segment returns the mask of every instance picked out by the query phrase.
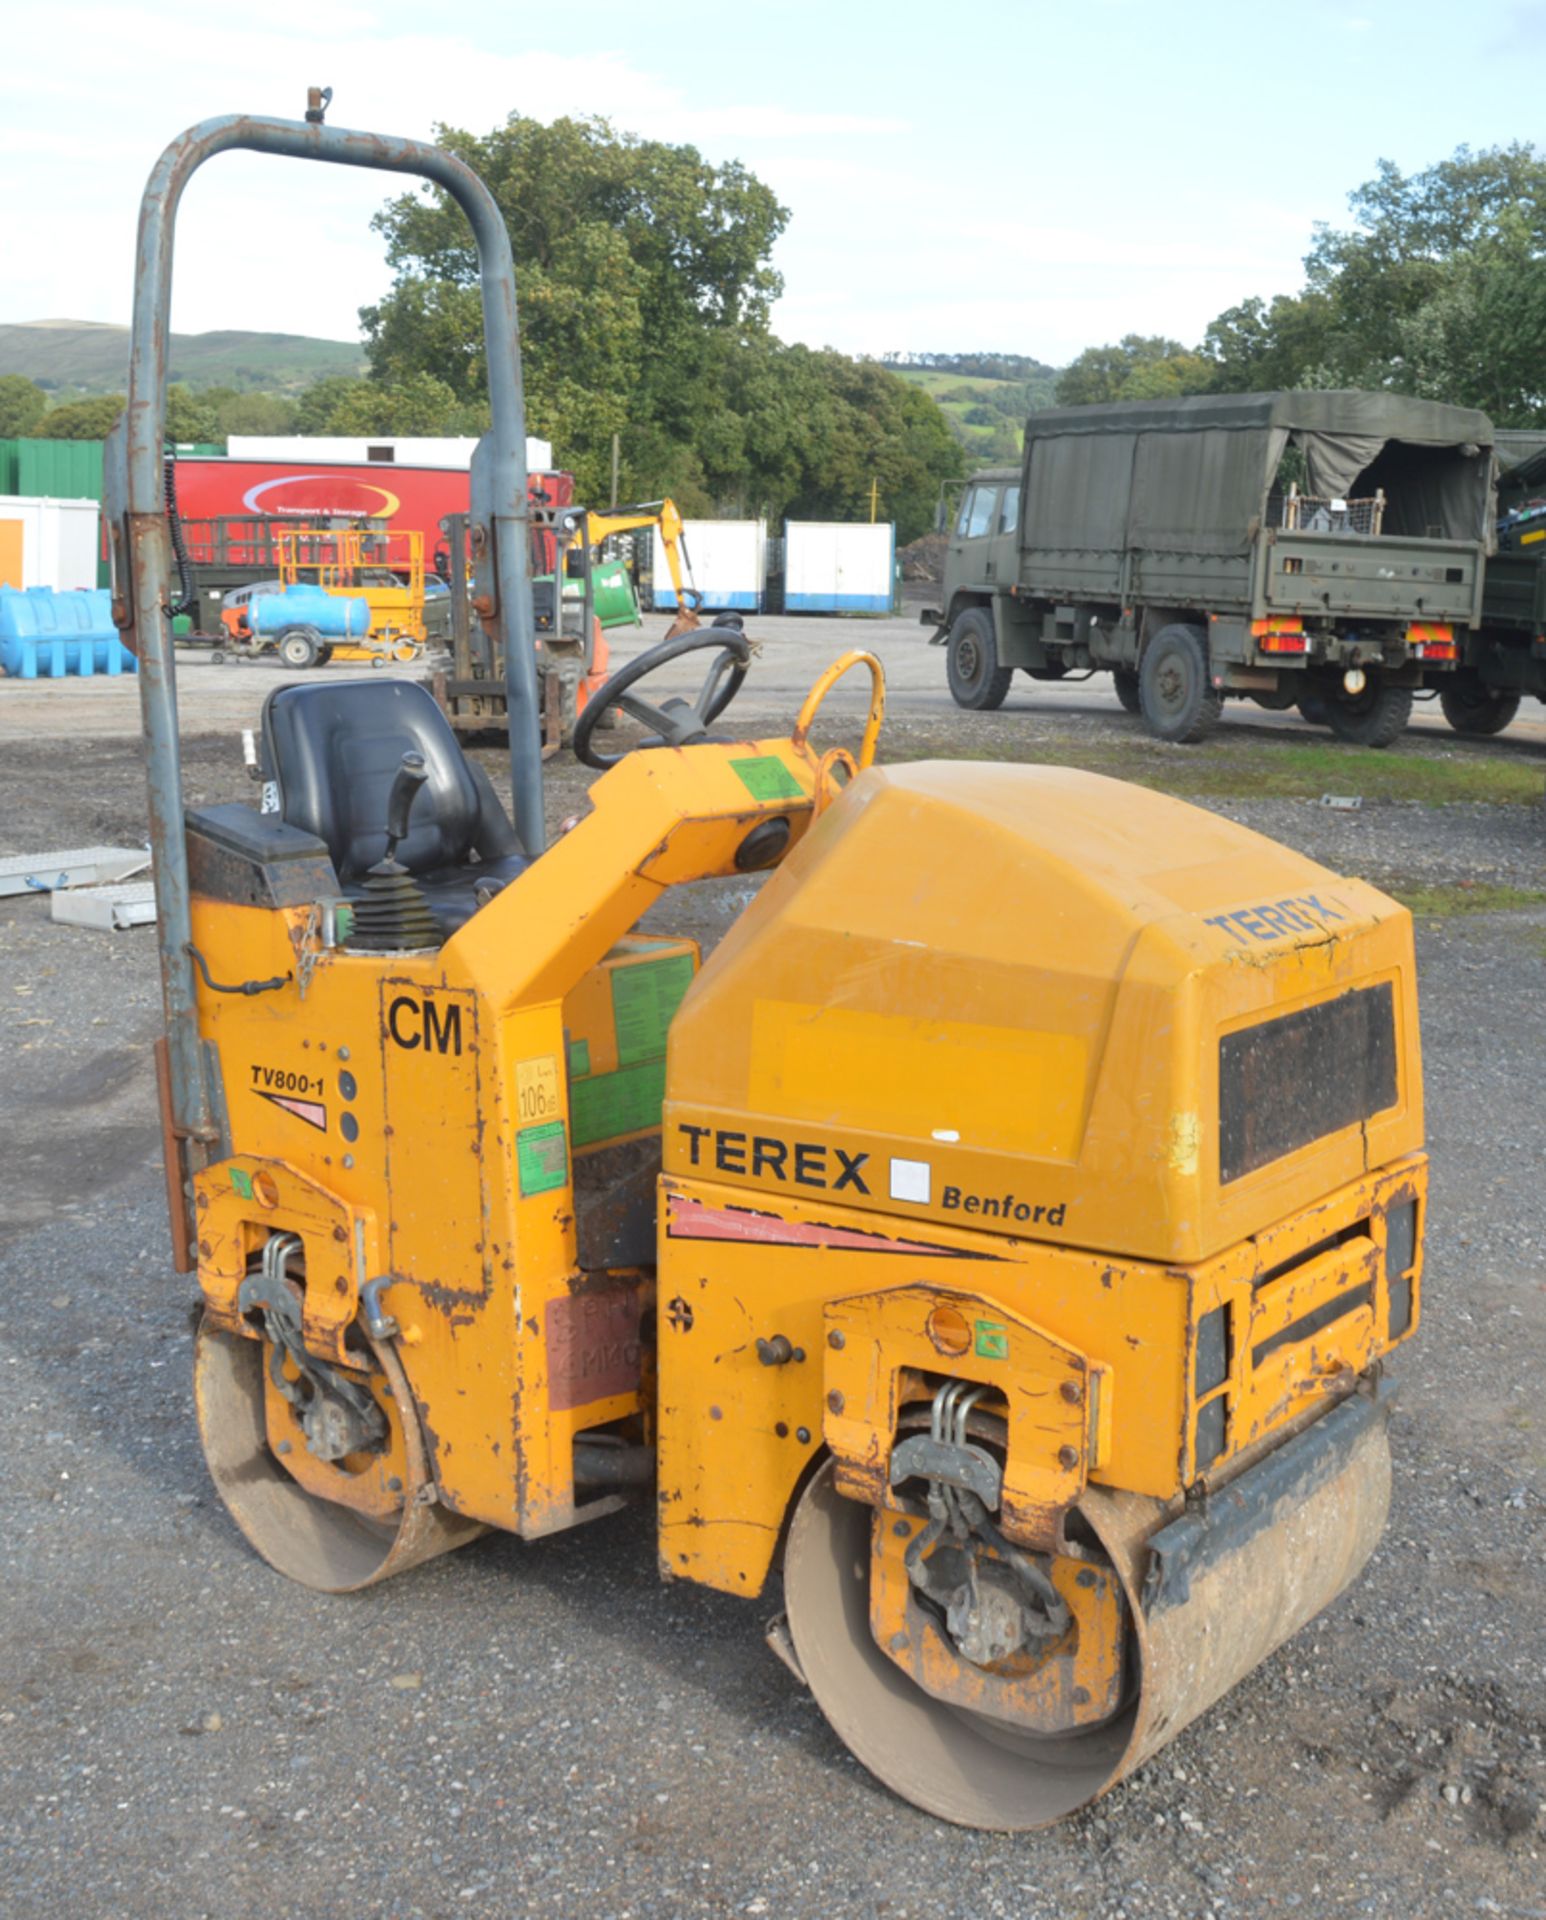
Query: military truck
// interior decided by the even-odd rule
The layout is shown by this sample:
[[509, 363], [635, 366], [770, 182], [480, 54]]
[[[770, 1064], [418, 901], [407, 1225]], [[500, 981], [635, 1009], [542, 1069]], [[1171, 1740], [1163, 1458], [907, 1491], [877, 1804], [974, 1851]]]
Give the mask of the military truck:
[[1481, 625], [1468, 637], [1458, 669], [1446, 679], [1440, 693], [1441, 707], [1450, 725], [1463, 734], [1489, 735], [1501, 732], [1514, 718], [1525, 695], [1546, 701], [1546, 433], [1498, 432], [1497, 550], [1487, 562]]
[[1450, 671], [1481, 616], [1484, 570], [1492, 528], [1493, 426], [1482, 412], [1387, 394], [1307, 391], [1215, 396], [1049, 410], [1029, 417], [1023, 466], [980, 471], [966, 486], [949, 543], [940, 608], [922, 615], [946, 649], [948, 682], [958, 705], [979, 710], [1000, 706], [1017, 668], [1042, 681], [1108, 669], [1123, 704], [1164, 741], [1197, 742], [1217, 723], [1224, 697], [1247, 697], [1270, 709], [1294, 707], [1352, 742], [1384, 747], [1401, 732], [1427, 673]]

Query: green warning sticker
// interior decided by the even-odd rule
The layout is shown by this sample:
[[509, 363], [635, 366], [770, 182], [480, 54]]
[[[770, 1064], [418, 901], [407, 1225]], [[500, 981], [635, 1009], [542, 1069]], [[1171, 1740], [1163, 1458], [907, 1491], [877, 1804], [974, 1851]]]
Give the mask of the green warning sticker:
[[660, 1126], [665, 1086], [665, 1060], [661, 1058], [611, 1073], [571, 1083], [571, 1118], [576, 1149]]
[[996, 1360], [1008, 1359], [1009, 1355], [1007, 1331], [1003, 1323], [997, 1323], [986, 1320], [976, 1320], [974, 1350], [977, 1357]]
[[625, 1067], [665, 1056], [666, 1032], [693, 978], [693, 959], [689, 953], [614, 969], [610, 977], [619, 1065]]
[[570, 1041], [568, 1055], [568, 1069], [571, 1078], [583, 1078], [591, 1073], [590, 1053], [588, 1039], [580, 1038]]
[[251, 1200], [254, 1196], [252, 1177], [244, 1168], [233, 1166], [229, 1170], [233, 1189], [240, 1197]]
[[759, 757], [731, 761], [731, 768], [754, 798], [760, 801], [804, 798], [804, 791], [789, 770], [777, 758]]
[[564, 1123], [560, 1121], [519, 1129], [516, 1136], [518, 1179], [522, 1197], [530, 1197], [564, 1186], [567, 1176], [567, 1155]]

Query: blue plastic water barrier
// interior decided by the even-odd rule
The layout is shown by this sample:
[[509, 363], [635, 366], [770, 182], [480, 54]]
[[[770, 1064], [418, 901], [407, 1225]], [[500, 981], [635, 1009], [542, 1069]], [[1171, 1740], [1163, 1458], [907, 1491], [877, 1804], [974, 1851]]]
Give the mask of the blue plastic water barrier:
[[14, 679], [133, 673], [138, 664], [123, 644], [111, 619], [111, 595], [107, 588], [58, 592], [47, 588], [16, 589], [0, 586], [0, 667]]
[[281, 593], [256, 595], [244, 609], [252, 632], [261, 638], [275, 638], [292, 627], [307, 626], [329, 641], [365, 639], [371, 629], [371, 609], [367, 599], [357, 596], [335, 595], [307, 583], [286, 587]]

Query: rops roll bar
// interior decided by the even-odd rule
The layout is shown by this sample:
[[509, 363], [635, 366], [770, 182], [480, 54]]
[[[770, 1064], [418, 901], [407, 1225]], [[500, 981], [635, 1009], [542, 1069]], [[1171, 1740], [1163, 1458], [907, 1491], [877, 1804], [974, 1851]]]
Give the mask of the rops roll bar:
[[201, 122], [168, 145], [149, 177], [140, 210], [126, 409], [108, 437], [105, 455], [106, 506], [114, 583], [114, 620], [138, 662], [167, 1042], [172, 1127], [180, 1141], [210, 1150], [218, 1138], [213, 1095], [198, 1041], [171, 618], [172, 550], [164, 497], [163, 461], [174, 228], [181, 193], [197, 168], [217, 153], [237, 149], [420, 176], [441, 186], [466, 212], [478, 247], [492, 424], [472, 458], [470, 531], [475, 609], [503, 652], [515, 826], [526, 852], [534, 857], [544, 845], [538, 690], [528, 565], [524, 405], [513, 258], [504, 222], [488, 189], [466, 165], [442, 149], [412, 140], [324, 126], [325, 90], [313, 89], [305, 123], [240, 114]]

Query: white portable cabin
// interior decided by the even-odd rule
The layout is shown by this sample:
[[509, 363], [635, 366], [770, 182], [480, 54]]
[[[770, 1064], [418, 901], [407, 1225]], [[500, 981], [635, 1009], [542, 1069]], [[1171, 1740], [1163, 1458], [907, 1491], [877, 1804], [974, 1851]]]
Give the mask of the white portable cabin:
[[895, 529], [893, 523], [790, 522], [785, 523], [785, 571], [784, 604], [786, 612], [888, 612], [893, 605], [895, 565]]
[[[704, 608], [761, 612], [766, 578], [767, 546], [765, 523], [759, 520], [688, 520], [683, 523], [687, 560], [685, 584], [702, 592]], [[652, 576], [654, 609], [673, 610], [678, 604], [659, 528], [653, 530]]]
[[99, 540], [99, 506], [97, 500], [20, 496], [0, 496], [0, 583], [20, 588], [43, 587], [61, 592], [97, 587]]

